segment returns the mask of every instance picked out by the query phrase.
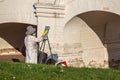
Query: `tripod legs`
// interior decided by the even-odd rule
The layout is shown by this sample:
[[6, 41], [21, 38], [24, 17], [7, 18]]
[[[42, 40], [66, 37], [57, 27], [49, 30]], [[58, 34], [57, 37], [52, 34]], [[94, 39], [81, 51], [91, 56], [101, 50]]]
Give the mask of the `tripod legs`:
[[42, 42], [39, 49], [38, 58], [38, 63], [43, 63], [44, 62], [43, 59], [44, 61], [43, 57], [46, 58], [43, 56], [47, 56], [44, 54], [47, 54], [43, 51], [45, 50], [46, 42], [47, 40], [50, 53], [50, 54], [49, 58], [48, 56], [45, 62], [47, 64], [54, 64], [56, 62], [53, 58], [53, 54], [52, 53], [50, 44], [48, 36], [46, 36]]

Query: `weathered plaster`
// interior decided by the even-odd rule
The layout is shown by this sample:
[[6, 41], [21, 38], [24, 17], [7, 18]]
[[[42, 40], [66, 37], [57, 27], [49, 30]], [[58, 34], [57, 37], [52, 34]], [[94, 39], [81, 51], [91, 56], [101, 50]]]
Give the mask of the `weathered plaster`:
[[[46, 26], [50, 26], [51, 28], [50, 27], [49, 37], [53, 53], [58, 53], [59, 57], [59, 60], [66, 60], [70, 66], [85, 67], [108, 67], [108, 53], [106, 48], [98, 36], [84, 21], [80, 19], [81, 18], [76, 16], [81, 14], [92, 11], [103, 11], [115, 13], [119, 15], [120, 13], [120, 7], [119, 3], [120, 1], [112, 0], [65, 0], [23, 0], [25, 1], [21, 0], [5, 0], [1, 2], [0, 3], [0, 23], [10, 22], [14, 22], [25, 23], [33, 24], [37, 25], [37, 37], [41, 36], [42, 32], [44, 31], [44, 27]], [[47, 48], [49, 47], [47, 46], [46, 46]], [[112, 29], [111, 27], [110, 30]], [[34, 8], [33, 6], [34, 4]]]

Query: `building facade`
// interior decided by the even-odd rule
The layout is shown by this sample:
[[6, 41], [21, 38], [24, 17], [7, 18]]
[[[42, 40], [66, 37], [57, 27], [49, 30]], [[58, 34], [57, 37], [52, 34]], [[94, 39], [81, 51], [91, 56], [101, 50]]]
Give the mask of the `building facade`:
[[[120, 7], [119, 3], [120, 1], [106, 0], [11, 0], [0, 0], [0, 30], [1, 30], [0, 35], [1, 36], [0, 41], [2, 45], [0, 47], [1, 49], [10, 48], [17, 48], [22, 49], [24, 45], [23, 41], [24, 37], [25, 29], [27, 25], [33, 25], [37, 27], [37, 37], [41, 36], [44, 30], [45, 25], [46, 26], [50, 26], [49, 38], [52, 50], [53, 53], [57, 53], [59, 57], [59, 60], [66, 60], [69, 66], [80, 67], [99, 67], [104, 68], [113, 66], [114, 62], [117, 66], [119, 66], [120, 54], [120, 33], [119, 29], [120, 21]], [[46, 52], [49, 53], [48, 46], [46, 46]], [[8, 28], [13, 30], [5, 30], [8, 29]], [[14, 35], [16, 37], [11, 37]]]

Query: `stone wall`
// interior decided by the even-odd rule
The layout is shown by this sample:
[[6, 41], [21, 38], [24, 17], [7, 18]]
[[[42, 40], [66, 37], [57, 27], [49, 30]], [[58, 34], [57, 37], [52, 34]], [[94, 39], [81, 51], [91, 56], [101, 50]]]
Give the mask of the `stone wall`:
[[[89, 67], [108, 67], [108, 55], [106, 47], [104, 47], [99, 37], [98, 36], [84, 21], [77, 17], [76, 16], [83, 13], [91, 11], [103, 11], [112, 12], [118, 14], [120, 14], [119, 6], [120, 7], [119, 3], [120, 1], [110, 0], [84, 0], [57, 0], [54, 2], [55, 0], [24, 0], [26, 1], [20, 0], [11, 0], [13, 1], [7, 0], [2, 1], [4, 2], [0, 2], [0, 23], [11, 22], [16, 22], [25, 23], [36, 24], [37, 26], [37, 37], [41, 36], [44, 30], [45, 25], [46, 26], [50, 26], [49, 38], [53, 52], [53, 53], [57, 53], [59, 57], [59, 60], [66, 60], [70, 66], [82, 67], [86, 66]], [[47, 49], [47, 53], [48, 52], [48, 48], [46, 45]], [[34, 4], [34, 8], [33, 6]], [[35, 11], [35, 15], [34, 13]]]

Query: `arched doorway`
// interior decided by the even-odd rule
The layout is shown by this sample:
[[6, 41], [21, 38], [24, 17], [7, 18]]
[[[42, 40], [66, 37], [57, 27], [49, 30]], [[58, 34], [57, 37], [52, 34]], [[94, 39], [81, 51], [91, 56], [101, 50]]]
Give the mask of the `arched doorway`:
[[[67, 23], [64, 32], [66, 36], [64, 37], [66, 41], [65, 43], [68, 42], [68, 43], [75, 42], [80, 43], [81, 47], [82, 48], [86, 49], [91, 48], [91, 50], [93, 50], [92, 48], [96, 49], [97, 51], [97, 48], [100, 48], [100, 46], [107, 49], [108, 55], [109, 67], [115, 67], [115, 68], [119, 66], [120, 60], [120, 30], [119, 32], [120, 28], [119, 26], [120, 24], [120, 16], [116, 14], [110, 12], [100, 11], [89, 11], [91, 12], [86, 12], [78, 15], [76, 16], [71, 20]], [[97, 52], [96, 53], [96, 58], [101, 59], [100, 55], [97, 55], [97, 54], [101, 53], [101, 54], [105, 52], [101, 50]], [[105, 57], [107, 55], [101, 55], [101, 56]], [[86, 32], [84, 31], [86, 28]], [[90, 56], [90, 57], [94, 57], [92, 56], [94, 55]], [[116, 64], [115, 65], [115, 66], [112, 65]], [[65, 37], [68, 36], [67, 38]], [[74, 40], [71, 39], [73, 38]], [[80, 39], [83, 38], [85, 39]], [[88, 32], [87, 30], [88, 28]], [[94, 34], [94, 38], [93, 36]], [[71, 40], [73, 41], [70, 41]], [[87, 57], [86, 58], [87, 60]]]
[[16, 23], [11, 22], [7, 23], [4, 23], [0, 24], [0, 45], [1, 43], [0, 47], [1, 53], [4, 53], [2, 51], [9, 51], [7, 52], [11, 51], [15, 51], [13, 50], [17, 51], [16, 50], [23, 54], [24, 55], [25, 54], [24, 51], [24, 40], [26, 29], [26, 28], [28, 25], [32, 25], [32, 26], [36, 27], [36, 25], [21, 23]]

